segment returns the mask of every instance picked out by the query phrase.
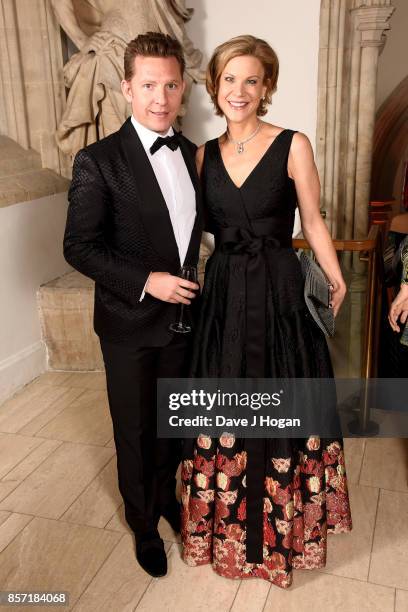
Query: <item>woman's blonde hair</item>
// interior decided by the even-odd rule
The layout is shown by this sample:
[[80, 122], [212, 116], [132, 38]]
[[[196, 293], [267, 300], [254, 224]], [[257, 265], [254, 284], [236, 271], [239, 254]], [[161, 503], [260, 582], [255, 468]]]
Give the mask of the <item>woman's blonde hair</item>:
[[267, 110], [266, 106], [272, 102], [272, 95], [276, 90], [279, 68], [279, 61], [275, 52], [265, 40], [257, 38], [251, 35], [242, 35], [233, 38], [218, 46], [215, 50], [208, 64], [206, 74], [206, 88], [214, 105], [216, 115], [224, 116], [217, 100], [217, 94], [220, 76], [225, 67], [230, 60], [238, 56], [249, 55], [258, 58], [262, 65], [265, 73], [264, 80], [266, 87], [265, 98], [260, 101], [257, 111], [257, 115], [262, 116], [266, 114]]

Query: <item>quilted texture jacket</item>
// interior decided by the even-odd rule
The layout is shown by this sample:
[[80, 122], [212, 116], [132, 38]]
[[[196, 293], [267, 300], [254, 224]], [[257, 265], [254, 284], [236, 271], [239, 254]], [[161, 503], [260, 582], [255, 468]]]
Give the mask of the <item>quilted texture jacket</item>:
[[[128, 118], [119, 131], [79, 151], [75, 158], [72, 181], [68, 195], [69, 205], [64, 241], [64, 256], [73, 267], [95, 281], [94, 329], [103, 340], [138, 346], [164, 346], [172, 338], [167, 326], [177, 317], [177, 306], [158, 300], [147, 294], [139, 301], [144, 286], [150, 271], [165, 271], [176, 275], [180, 267], [179, 255], [167, 207], [150, 163], [136, 132]], [[196, 219], [185, 261], [185, 265], [195, 265], [198, 259], [203, 220], [199, 183], [195, 165], [196, 146], [182, 135], [180, 148], [196, 192]]]

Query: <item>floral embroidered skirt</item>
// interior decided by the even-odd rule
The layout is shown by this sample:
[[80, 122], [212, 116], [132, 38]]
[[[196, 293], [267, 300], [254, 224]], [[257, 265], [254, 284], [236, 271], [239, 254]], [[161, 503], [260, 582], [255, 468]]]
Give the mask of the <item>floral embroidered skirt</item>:
[[292, 584], [292, 569], [311, 569], [324, 567], [326, 561], [327, 533], [349, 532], [352, 526], [342, 441], [315, 437], [304, 439], [269, 439], [263, 441], [265, 452], [257, 468], [263, 481], [263, 512], [261, 506], [261, 551], [262, 563], [247, 562], [247, 536], [251, 517], [247, 516], [248, 478], [247, 462], [249, 450], [244, 439], [236, 439], [229, 433], [217, 439], [202, 435], [197, 440], [185, 440], [181, 479], [182, 483], [182, 525], [183, 559], [190, 566], [212, 563], [214, 570], [223, 577], [239, 579], [254, 577], [265, 579], [280, 587], [287, 588]]

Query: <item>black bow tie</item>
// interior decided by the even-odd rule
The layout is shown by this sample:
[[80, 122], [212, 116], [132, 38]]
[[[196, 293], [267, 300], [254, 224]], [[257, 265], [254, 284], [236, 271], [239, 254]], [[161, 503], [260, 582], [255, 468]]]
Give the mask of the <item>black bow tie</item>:
[[168, 146], [171, 150], [175, 151], [179, 146], [179, 136], [181, 132], [175, 132], [172, 136], [158, 137], [150, 148], [150, 152], [152, 155], [160, 149], [164, 145]]

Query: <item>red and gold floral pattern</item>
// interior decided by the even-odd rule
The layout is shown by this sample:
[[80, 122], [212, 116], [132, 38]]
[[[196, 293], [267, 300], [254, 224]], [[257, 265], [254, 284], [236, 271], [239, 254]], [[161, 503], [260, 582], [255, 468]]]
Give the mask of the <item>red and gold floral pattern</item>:
[[280, 445], [278, 440], [268, 440], [264, 467], [265, 475], [263, 522], [263, 564], [246, 563], [246, 458], [245, 442], [224, 434], [218, 441], [202, 435], [193, 447], [192, 456], [182, 461], [182, 523], [183, 557], [186, 563], [192, 566], [212, 563], [215, 571], [223, 577], [240, 579], [254, 577], [265, 579], [285, 589], [292, 584], [292, 569], [311, 569], [324, 567], [326, 561], [327, 533], [349, 532], [352, 527], [342, 442], [335, 440], [324, 440], [314, 436], [304, 440], [292, 440], [292, 444]]

